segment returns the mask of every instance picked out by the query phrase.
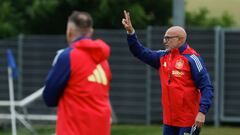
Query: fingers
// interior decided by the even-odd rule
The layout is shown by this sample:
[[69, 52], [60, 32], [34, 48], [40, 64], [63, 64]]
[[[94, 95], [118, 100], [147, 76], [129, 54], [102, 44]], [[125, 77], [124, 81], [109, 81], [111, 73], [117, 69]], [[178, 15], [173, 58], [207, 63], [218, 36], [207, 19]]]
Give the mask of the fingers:
[[128, 22], [131, 22], [130, 18], [130, 14], [131, 13], [127, 12], [127, 18], [128, 16], [127, 20], [128, 18]]
[[196, 120], [195, 123], [195, 125], [198, 125], [196, 126], [200, 128], [204, 125], [204, 121], [203, 120], [199, 121], [201, 120]]
[[126, 19], [122, 19], [122, 23], [125, 27], [127, 24], [126, 23]]
[[126, 20], [128, 20], [128, 14], [126, 10], [124, 10], [124, 15]]
[[201, 128], [203, 125], [205, 121], [205, 114], [204, 114], [200, 112], [197, 114], [197, 116], [195, 121], [195, 125], [196, 125]]
[[195, 125], [197, 125], [197, 127], [201, 128], [202, 127], [204, 123], [202, 122], [197, 121], [196, 120]]
[[122, 24], [126, 26], [128, 24], [128, 20], [127, 17], [128, 19], [128, 14], [126, 10], [124, 10], [124, 14], [125, 18], [122, 19]]
[[125, 10], [124, 11], [124, 15], [127, 23], [131, 23], [130, 17], [130, 13]]
[[134, 30], [131, 23], [130, 17], [130, 13], [125, 10], [124, 11], [124, 17], [126, 17], [122, 19], [122, 23], [125, 28], [126, 29], [128, 33], [132, 33]]

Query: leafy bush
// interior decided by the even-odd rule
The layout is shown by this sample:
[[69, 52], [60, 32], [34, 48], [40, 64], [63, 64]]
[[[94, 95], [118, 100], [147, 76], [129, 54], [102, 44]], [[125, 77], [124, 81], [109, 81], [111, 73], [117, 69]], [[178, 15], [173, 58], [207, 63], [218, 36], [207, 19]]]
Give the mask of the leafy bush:
[[194, 26], [211, 27], [218, 26], [225, 27], [229, 27], [234, 25], [235, 23], [233, 17], [226, 11], [221, 15], [223, 16], [216, 18], [218, 17], [209, 17], [209, 12], [207, 8], [200, 8], [200, 10], [196, 12], [186, 12], [186, 26]]

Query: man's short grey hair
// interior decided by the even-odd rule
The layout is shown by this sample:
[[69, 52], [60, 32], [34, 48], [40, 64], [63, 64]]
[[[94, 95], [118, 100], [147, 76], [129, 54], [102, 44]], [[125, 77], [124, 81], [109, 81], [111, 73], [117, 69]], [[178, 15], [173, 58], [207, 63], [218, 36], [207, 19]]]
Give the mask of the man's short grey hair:
[[73, 11], [71, 15], [69, 16], [68, 21], [69, 22], [73, 23], [80, 32], [84, 34], [91, 28], [93, 27], [93, 20], [90, 14], [86, 12], [78, 11]]

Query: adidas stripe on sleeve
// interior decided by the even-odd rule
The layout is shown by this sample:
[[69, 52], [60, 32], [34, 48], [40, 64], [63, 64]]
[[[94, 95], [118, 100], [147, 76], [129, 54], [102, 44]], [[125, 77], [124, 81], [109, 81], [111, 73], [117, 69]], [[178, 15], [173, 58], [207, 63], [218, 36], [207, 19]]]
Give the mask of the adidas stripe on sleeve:
[[199, 111], [205, 114], [207, 113], [212, 103], [213, 93], [213, 86], [212, 86], [210, 78], [204, 63], [201, 57], [200, 56], [192, 55], [185, 55], [185, 56], [189, 61], [191, 68], [192, 77], [196, 85], [200, 90], [201, 94], [200, 107]]
[[196, 55], [191, 55], [190, 57], [193, 59], [194, 63], [196, 66], [198, 70], [198, 72], [202, 72], [200, 71], [204, 68], [203, 67], [199, 59]]

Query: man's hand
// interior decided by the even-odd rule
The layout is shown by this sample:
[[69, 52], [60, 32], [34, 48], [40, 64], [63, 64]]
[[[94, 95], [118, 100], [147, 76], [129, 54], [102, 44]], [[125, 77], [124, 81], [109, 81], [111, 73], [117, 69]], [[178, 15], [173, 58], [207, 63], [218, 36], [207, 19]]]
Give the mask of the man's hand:
[[202, 127], [205, 121], [205, 114], [201, 113], [203, 112], [198, 112], [198, 113], [195, 120], [195, 125], [197, 125], [200, 129]]
[[125, 10], [124, 9], [124, 14], [125, 18], [122, 19], [122, 23], [128, 34], [129, 33], [130, 34], [131, 33], [135, 30], [134, 29], [132, 26], [130, 17], [130, 13]]

